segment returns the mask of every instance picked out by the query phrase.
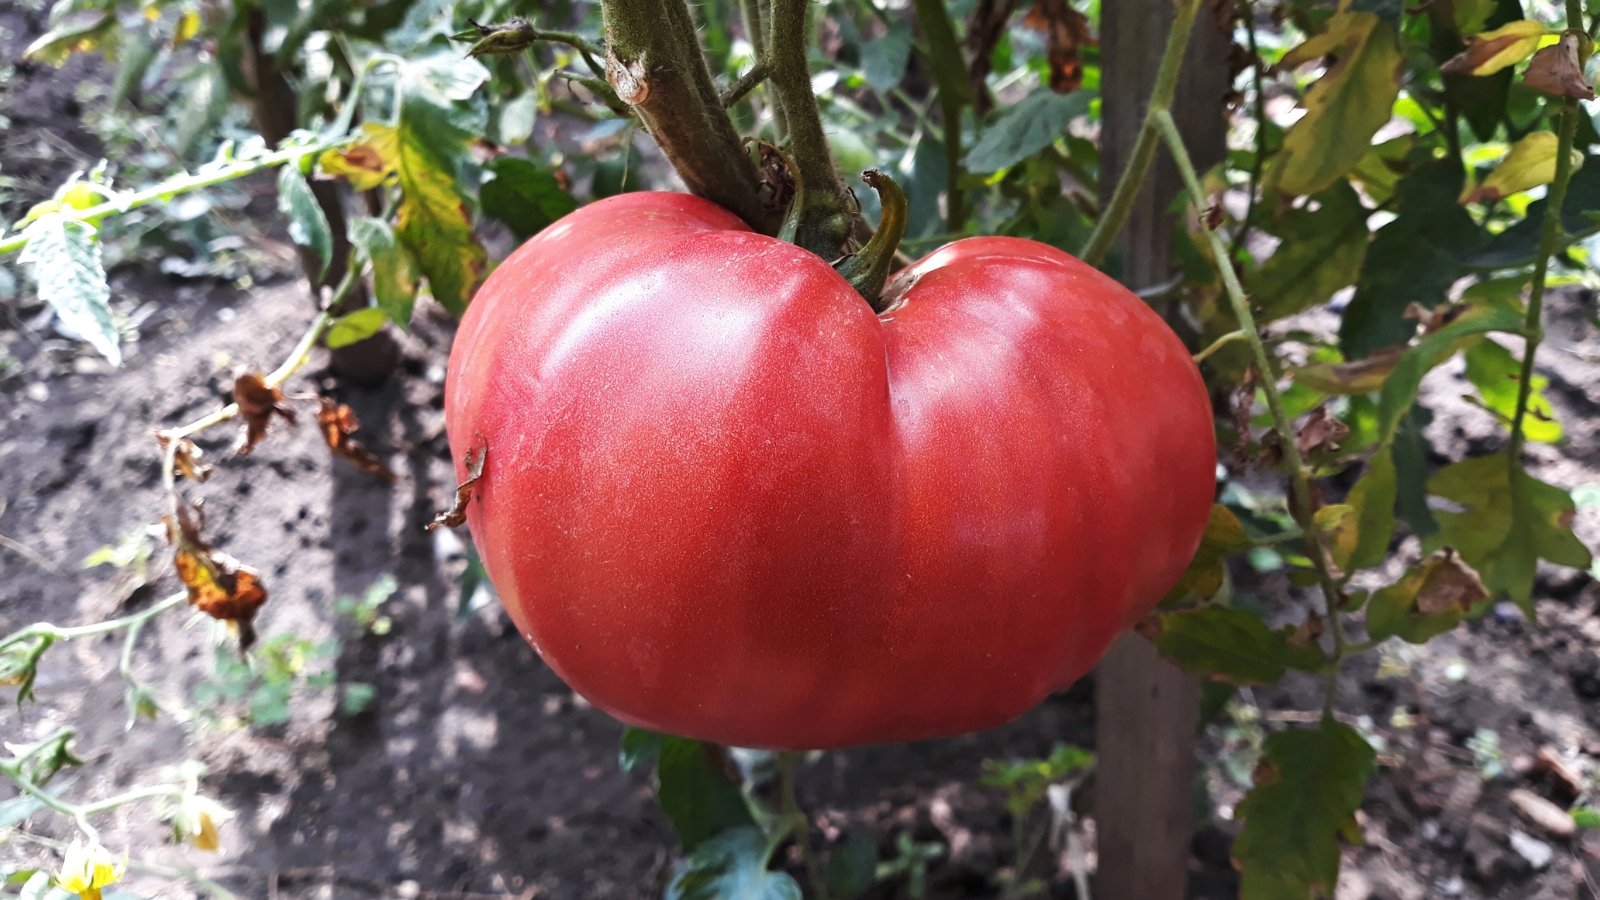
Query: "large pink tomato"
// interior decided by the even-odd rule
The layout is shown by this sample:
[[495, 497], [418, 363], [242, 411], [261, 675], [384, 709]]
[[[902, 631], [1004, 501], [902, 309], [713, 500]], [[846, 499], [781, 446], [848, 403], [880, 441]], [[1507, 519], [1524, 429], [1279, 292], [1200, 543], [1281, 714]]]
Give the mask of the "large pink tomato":
[[1213, 495], [1215, 448], [1208, 397], [1188, 352], [1158, 316], [1115, 281], [1057, 249], [1027, 240], [992, 236], [953, 242], [894, 276], [895, 307], [879, 315], [819, 256], [750, 230], [732, 214], [691, 195], [635, 192], [588, 205], [542, 231], [493, 272], [465, 315], [451, 355], [445, 402], [450, 444], [462, 478], [469, 453], [488, 452], [467, 519], [488, 573], [518, 628], [559, 675], [591, 702], [627, 723], [727, 744], [771, 748], [820, 748], [955, 735], [1005, 722], [1086, 673], [1116, 635], [1152, 609], [1196, 552]]

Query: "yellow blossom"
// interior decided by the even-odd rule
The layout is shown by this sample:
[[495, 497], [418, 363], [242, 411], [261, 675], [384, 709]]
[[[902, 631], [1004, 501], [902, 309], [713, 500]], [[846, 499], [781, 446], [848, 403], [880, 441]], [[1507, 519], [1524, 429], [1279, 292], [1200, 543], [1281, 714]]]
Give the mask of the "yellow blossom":
[[58, 886], [64, 890], [76, 894], [83, 900], [100, 900], [102, 888], [118, 881], [122, 877], [126, 859], [119, 860], [98, 842], [86, 843], [76, 839], [68, 848], [56, 879]]
[[214, 801], [196, 794], [185, 795], [174, 822], [179, 835], [199, 849], [214, 852], [219, 848], [218, 825], [233, 817], [233, 812]]

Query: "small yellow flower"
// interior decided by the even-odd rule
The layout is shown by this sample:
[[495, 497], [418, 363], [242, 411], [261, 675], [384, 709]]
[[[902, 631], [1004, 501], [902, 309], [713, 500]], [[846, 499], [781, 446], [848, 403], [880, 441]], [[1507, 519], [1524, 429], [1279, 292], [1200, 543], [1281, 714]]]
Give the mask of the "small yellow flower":
[[122, 876], [126, 859], [119, 860], [99, 843], [85, 843], [81, 840], [74, 840], [65, 853], [60, 871], [56, 877], [57, 884], [62, 889], [78, 895], [83, 900], [101, 900], [101, 888], [119, 881]]
[[214, 801], [195, 794], [185, 796], [178, 811], [175, 823], [180, 836], [202, 850], [214, 852], [219, 848], [218, 825], [233, 817], [233, 812]]

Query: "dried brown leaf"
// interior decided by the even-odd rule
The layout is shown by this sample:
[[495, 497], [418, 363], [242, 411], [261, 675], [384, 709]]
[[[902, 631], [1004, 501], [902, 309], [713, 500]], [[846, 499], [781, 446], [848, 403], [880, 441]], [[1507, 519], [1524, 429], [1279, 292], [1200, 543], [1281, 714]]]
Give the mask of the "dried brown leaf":
[[[180, 438], [173, 453], [173, 466], [177, 473], [194, 482], [204, 482], [213, 471], [212, 465], [201, 463], [204, 453], [190, 438]], [[171, 432], [158, 431], [156, 436], [161, 450], [164, 456], [172, 440]]]
[[1426, 577], [1416, 597], [1416, 607], [1422, 614], [1431, 615], [1451, 611], [1468, 612], [1490, 595], [1478, 574], [1460, 561], [1452, 549], [1446, 548], [1440, 556], [1428, 561]]
[[1558, 43], [1544, 48], [1534, 54], [1524, 76], [1525, 83], [1529, 86], [1551, 95], [1582, 100], [1593, 100], [1596, 96], [1592, 86], [1585, 77], [1579, 58], [1578, 38], [1570, 32], [1563, 35]]
[[363, 471], [391, 482], [395, 480], [395, 474], [390, 468], [351, 435], [360, 428], [359, 421], [351, 407], [320, 396], [317, 417], [318, 427], [326, 443], [332, 452], [350, 461]]
[[234, 387], [234, 400], [247, 427], [245, 436], [237, 451], [241, 455], [248, 454], [265, 436], [272, 417], [277, 414], [292, 425], [296, 420], [294, 412], [283, 404], [283, 395], [279, 389], [268, 386], [260, 375], [252, 373], [237, 377]]
[[1336, 452], [1339, 448], [1339, 442], [1348, 435], [1349, 429], [1344, 423], [1330, 416], [1325, 405], [1319, 405], [1310, 414], [1306, 422], [1297, 434], [1296, 445], [1303, 456], [1319, 452]]
[[187, 589], [190, 604], [212, 618], [231, 623], [238, 631], [241, 650], [247, 649], [254, 641], [253, 619], [268, 597], [256, 571], [228, 555], [210, 547], [202, 537], [203, 517], [196, 508], [180, 502], [174, 514], [166, 519], [169, 541], [174, 547], [174, 566], [180, 579]]
[[1059, 93], [1068, 93], [1080, 88], [1083, 77], [1083, 67], [1080, 55], [1080, 48], [1097, 44], [1090, 32], [1088, 16], [1073, 7], [1070, 0], [1035, 0], [1034, 6], [1023, 17], [1024, 25], [1044, 33], [1046, 37], [1051, 89]]
[[468, 451], [465, 460], [467, 478], [456, 488], [451, 508], [437, 515], [425, 528], [430, 531], [443, 527], [453, 528], [462, 525], [466, 519], [466, 508], [472, 497], [475, 485], [482, 476], [487, 456], [487, 445], [481, 445], [476, 451]]

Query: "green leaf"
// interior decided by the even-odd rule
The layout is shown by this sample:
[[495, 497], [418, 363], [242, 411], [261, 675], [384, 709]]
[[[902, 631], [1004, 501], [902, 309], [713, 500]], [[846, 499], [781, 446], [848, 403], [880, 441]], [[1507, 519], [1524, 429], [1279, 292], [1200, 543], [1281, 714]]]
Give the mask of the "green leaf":
[[331, 259], [333, 240], [328, 220], [305, 178], [296, 166], [285, 166], [279, 171], [277, 207], [288, 218], [288, 233], [293, 243], [312, 250], [321, 264], [318, 275], [325, 273]]
[[1351, 180], [1359, 182], [1367, 195], [1375, 202], [1381, 204], [1387, 203], [1392, 196], [1400, 179], [1405, 160], [1413, 150], [1416, 142], [1416, 134], [1405, 134], [1370, 147], [1350, 173]]
[[1370, 636], [1378, 641], [1397, 636], [1413, 644], [1421, 644], [1457, 625], [1490, 595], [1478, 575], [1460, 562], [1452, 552], [1435, 553], [1410, 570], [1396, 583], [1376, 591], [1366, 606], [1366, 626]]
[[1172, 602], [1188, 597], [1212, 597], [1221, 589], [1225, 575], [1224, 565], [1226, 558], [1249, 548], [1252, 544], [1237, 516], [1221, 503], [1212, 506], [1200, 546], [1178, 583], [1168, 593], [1165, 602]]
[[875, 883], [878, 860], [878, 850], [874, 841], [861, 833], [850, 833], [844, 842], [833, 849], [828, 858], [824, 875], [828, 896], [848, 900], [864, 893]]
[[1282, 242], [1251, 279], [1248, 287], [1259, 309], [1261, 321], [1273, 321], [1327, 301], [1335, 292], [1353, 283], [1366, 256], [1368, 241], [1367, 221], [1368, 212], [1349, 183], [1341, 182], [1313, 198], [1317, 208], [1290, 209], [1271, 230]]
[[491, 164], [492, 179], [484, 183], [480, 191], [484, 213], [505, 223], [519, 239], [524, 241], [577, 208], [577, 201], [565, 190], [552, 172], [525, 158], [501, 156]]
[[379, 219], [368, 217], [357, 217], [350, 222], [350, 238], [360, 256], [371, 264], [374, 301], [377, 307], [402, 329], [408, 329], [413, 313], [418, 286], [417, 264], [409, 251], [399, 244], [389, 224]]
[[1502, 453], [1464, 460], [1440, 470], [1427, 483], [1428, 493], [1462, 506], [1461, 512], [1435, 511], [1440, 530], [1423, 541], [1426, 552], [1450, 546], [1460, 553], [1463, 561], [1478, 571], [1490, 592], [1504, 592], [1521, 607], [1530, 620], [1536, 618], [1531, 598], [1537, 560], [1543, 559], [1558, 565], [1587, 569], [1591, 563], [1591, 553], [1575, 536], [1570, 525], [1577, 509], [1569, 493], [1530, 476]]
[[1356, 542], [1348, 558], [1339, 562], [1340, 567], [1347, 573], [1381, 564], [1387, 556], [1389, 543], [1395, 528], [1395, 507], [1398, 489], [1394, 459], [1389, 447], [1381, 445], [1369, 462], [1364, 473], [1352, 488], [1346, 502], [1356, 511]]
[[1286, 631], [1273, 631], [1257, 616], [1239, 609], [1212, 606], [1162, 614], [1159, 634], [1155, 642], [1160, 653], [1176, 664], [1196, 675], [1248, 684], [1267, 684], [1281, 679], [1287, 670], [1320, 671], [1325, 665], [1325, 658], [1318, 647], [1292, 644]]
[[1288, 130], [1272, 177], [1279, 190], [1292, 194], [1315, 194], [1329, 187], [1362, 160], [1376, 131], [1389, 121], [1392, 106], [1399, 93], [1404, 57], [1394, 25], [1372, 12], [1346, 11], [1332, 17], [1324, 30], [1285, 56], [1281, 65], [1291, 67], [1330, 55], [1335, 58], [1324, 74], [1307, 92], [1304, 102], [1307, 113]]
[[1600, 829], [1600, 808], [1592, 807], [1575, 808], [1570, 812], [1574, 821], [1580, 829]]
[[[1506, 423], [1512, 422], [1515, 414], [1522, 363], [1507, 349], [1494, 341], [1482, 341], [1466, 350], [1466, 376], [1476, 389], [1485, 407], [1495, 413]], [[1548, 384], [1548, 377], [1535, 374], [1531, 381], [1527, 413], [1523, 425], [1523, 431], [1528, 440], [1545, 443], [1554, 443], [1562, 437], [1563, 429], [1544, 390]]]
[[356, 682], [344, 684], [339, 706], [341, 714], [348, 716], [358, 715], [369, 707], [377, 695], [377, 690], [373, 685]]
[[1305, 900], [1310, 897], [1332, 897], [1338, 877], [1341, 837], [1353, 842], [1360, 839], [1360, 830], [1355, 818], [1368, 777], [1374, 772], [1376, 756], [1371, 746], [1354, 728], [1326, 719], [1316, 728], [1279, 732], [1267, 738], [1261, 763], [1257, 766], [1256, 783], [1236, 809], [1244, 824], [1233, 847], [1234, 860], [1241, 872], [1240, 900]]
[[740, 827], [722, 834], [700, 846], [676, 872], [665, 893], [666, 900], [802, 900], [799, 885], [786, 873], [770, 871], [767, 867], [769, 850], [766, 838], [755, 827]]
[[96, 228], [89, 223], [52, 212], [40, 216], [24, 229], [23, 234], [27, 241], [18, 258], [18, 263], [27, 268], [38, 287], [40, 298], [52, 308], [63, 331], [88, 343], [114, 365], [121, 366], [119, 336], [109, 303], [110, 289], [101, 259], [101, 250]]
[[1484, 305], [1470, 308], [1448, 325], [1428, 335], [1402, 354], [1384, 383], [1379, 395], [1378, 416], [1379, 439], [1386, 444], [1392, 442], [1402, 418], [1415, 401], [1423, 378], [1429, 371], [1451, 357], [1467, 342], [1492, 332], [1517, 332], [1523, 327], [1523, 317], [1515, 310], [1501, 305]]
[[989, 173], [1012, 166], [1048, 146], [1057, 138], [1063, 135], [1066, 127], [1073, 119], [1088, 112], [1090, 93], [1082, 90], [1063, 95], [1042, 88], [1030, 94], [1020, 101], [1004, 109], [983, 128], [975, 145], [968, 151], [965, 162], [968, 171], [975, 173]]
[[353, 344], [371, 337], [378, 332], [390, 318], [384, 310], [374, 307], [370, 307], [352, 312], [337, 318], [328, 329], [325, 342], [329, 348], [335, 349]]
[[657, 766], [659, 783], [658, 802], [673, 826], [687, 852], [721, 832], [754, 823], [737, 775], [725, 748], [675, 736], [663, 736]]
[[644, 765], [655, 763], [659, 782], [658, 802], [688, 852], [719, 833], [754, 822], [737, 776], [723, 747], [629, 726], [623, 733], [619, 762], [624, 772], [631, 772]]
[[863, 76], [869, 85], [881, 92], [897, 86], [904, 74], [909, 59], [912, 46], [912, 23], [906, 20], [895, 20], [884, 35], [862, 42], [860, 50]]
[[1468, 272], [1459, 258], [1483, 240], [1479, 228], [1455, 200], [1460, 194], [1463, 175], [1455, 160], [1437, 160], [1417, 165], [1396, 187], [1399, 216], [1378, 230], [1369, 247], [1354, 297], [1346, 309], [1340, 330], [1340, 347], [1347, 359], [1359, 359], [1387, 346], [1405, 343], [1416, 327], [1403, 316], [1412, 302], [1430, 308], [1445, 300], [1453, 283]]
[[624, 729], [619, 754], [619, 766], [623, 772], [630, 773], [642, 765], [653, 765], [658, 761], [663, 740], [665, 736], [659, 733], [637, 727], [629, 726]]

